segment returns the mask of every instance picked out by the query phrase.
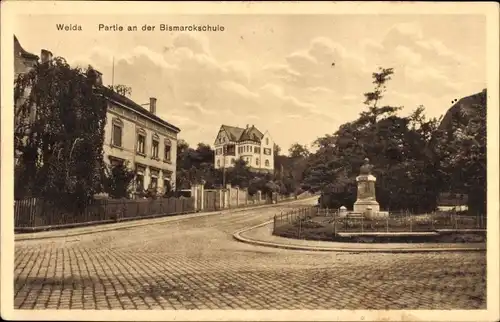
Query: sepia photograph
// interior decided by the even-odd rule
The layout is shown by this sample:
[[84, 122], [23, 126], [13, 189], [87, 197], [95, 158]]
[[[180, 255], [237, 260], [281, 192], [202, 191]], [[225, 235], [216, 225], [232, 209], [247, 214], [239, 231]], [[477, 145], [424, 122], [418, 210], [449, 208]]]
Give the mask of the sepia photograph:
[[498, 5], [491, 3], [434, 3], [208, 2], [7, 2], [2, 3], [2, 177], [2, 317], [7, 319], [170, 320], [402, 320], [493, 321], [498, 319], [498, 63]]

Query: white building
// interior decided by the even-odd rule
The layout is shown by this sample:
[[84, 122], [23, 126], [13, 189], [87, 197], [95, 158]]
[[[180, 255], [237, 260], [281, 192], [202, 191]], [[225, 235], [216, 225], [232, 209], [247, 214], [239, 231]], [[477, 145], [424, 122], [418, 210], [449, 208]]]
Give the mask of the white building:
[[243, 128], [235, 127], [226, 125], [222, 125], [218, 133], [214, 144], [215, 150], [214, 165], [216, 169], [228, 168], [233, 167], [236, 161], [241, 158], [245, 161], [252, 171], [273, 173], [274, 169], [274, 143], [268, 131], [263, 133], [257, 129], [254, 125]]

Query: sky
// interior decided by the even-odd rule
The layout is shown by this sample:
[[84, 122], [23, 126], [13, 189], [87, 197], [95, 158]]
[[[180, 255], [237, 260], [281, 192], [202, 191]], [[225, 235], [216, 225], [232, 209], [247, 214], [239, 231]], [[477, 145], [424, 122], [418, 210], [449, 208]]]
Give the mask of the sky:
[[[131, 98], [139, 104], [146, 104], [150, 97], [157, 97], [157, 115], [182, 129], [178, 136], [194, 147], [199, 142], [213, 144], [221, 124], [239, 126], [254, 125], [263, 132], [268, 131], [275, 142], [285, 151], [295, 142], [310, 146], [316, 138], [335, 132], [341, 124], [353, 120], [365, 109], [363, 93], [373, 90], [371, 74], [379, 67], [395, 69], [382, 103], [403, 107], [401, 114], [406, 115], [422, 104], [428, 116], [439, 117], [445, 113], [453, 100], [479, 92], [486, 87], [486, 17], [478, 15], [324, 15], [192, 15], [64, 16], [21, 16], [16, 21], [15, 33], [24, 49], [37, 54], [43, 49], [51, 50], [55, 56], [62, 56], [73, 66], [91, 65], [103, 73], [104, 84], [123, 84], [132, 87]], [[159, 30], [159, 24], [178, 25], [206, 24], [225, 27], [223, 32], [172, 32]], [[138, 26], [139, 31], [130, 32], [97, 31], [100, 23]], [[83, 31], [58, 31], [55, 24], [80, 24]], [[140, 31], [144, 24], [155, 26], [155, 31]]]

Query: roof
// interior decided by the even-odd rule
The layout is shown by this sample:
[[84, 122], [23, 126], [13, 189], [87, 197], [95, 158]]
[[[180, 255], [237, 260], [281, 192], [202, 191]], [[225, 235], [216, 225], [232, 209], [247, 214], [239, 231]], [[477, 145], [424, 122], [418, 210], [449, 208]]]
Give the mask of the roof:
[[34, 60], [38, 60], [39, 58], [40, 57], [36, 55], [28, 52], [22, 48], [22, 47], [16, 36], [14, 34], [14, 54], [24, 58]]
[[[120, 94], [119, 94], [104, 86], [102, 86], [101, 89], [104, 96], [115, 101], [124, 105], [137, 112], [145, 115], [150, 118], [167, 127], [179, 133], [180, 129], [164, 120], [130, 99]], [[39, 58], [38, 56], [28, 52], [23, 49], [18, 40], [16, 36], [14, 36], [14, 53], [22, 57], [27, 59], [38, 60]]]
[[245, 128], [233, 127], [235, 126], [221, 125], [221, 129], [225, 130], [229, 137], [231, 141], [239, 142], [244, 141], [251, 141], [260, 142], [264, 135], [253, 125], [250, 127]]
[[104, 86], [102, 88], [104, 96], [124, 105], [139, 113], [143, 114], [150, 118], [167, 127], [179, 133], [181, 129], [164, 120], [156, 115], [152, 113], [147, 109], [138, 104], [132, 100]]

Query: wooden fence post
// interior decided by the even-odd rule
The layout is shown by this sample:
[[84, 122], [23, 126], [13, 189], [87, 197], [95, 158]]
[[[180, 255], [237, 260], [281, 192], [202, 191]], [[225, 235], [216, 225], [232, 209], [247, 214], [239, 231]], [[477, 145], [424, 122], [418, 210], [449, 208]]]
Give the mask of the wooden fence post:
[[336, 227], [337, 217], [337, 213], [335, 212], [334, 211], [333, 216], [334, 236], [336, 236], [337, 232]]
[[302, 224], [302, 220], [299, 216], [299, 226], [298, 239], [300, 239], [301, 235]]
[[408, 210], [407, 211], [407, 215], [409, 216], [410, 220], [410, 232], [412, 232], [412, 217]]

